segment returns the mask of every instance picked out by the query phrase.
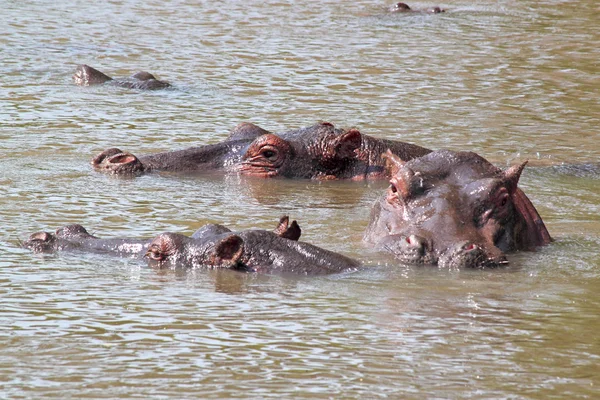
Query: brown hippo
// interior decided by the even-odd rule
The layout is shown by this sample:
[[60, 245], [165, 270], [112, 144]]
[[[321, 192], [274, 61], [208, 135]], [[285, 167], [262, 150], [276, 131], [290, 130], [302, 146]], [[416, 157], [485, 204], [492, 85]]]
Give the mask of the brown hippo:
[[392, 168], [393, 175], [386, 193], [374, 204], [364, 240], [392, 253], [402, 262], [422, 264], [436, 264], [442, 267], [471, 267], [475, 268], [500, 266], [507, 263], [505, 252], [520, 250], [531, 250], [548, 243], [552, 240], [539, 214], [526, 196], [517, 186], [522, 171], [527, 162], [502, 171], [477, 154], [470, 152], [456, 152], [441, 150], [407, 162], [388, 152], [385, 156]]
[[278, 134], [273, 134], [251, 123], [242, 123], [235, 128], [226, 140], [220, 143], [137, 157], [114, 147], [104, 151], [92, 160], [92, 166], [97, 170], [114, 174], [135, 174], [153, 171], [199, 172], [209, 170], [221, 170], [259, 177], [276, 177], [321, 179], [355, 179], [382, 178], [390, 176], [380, 155], [389, 149], [403, 160], [408, 160], [429, 153], [431, 150], [409, 143], [375, 138], [361, 133], [356, 129], [344, 130], [335, 128], [332, 124], [324, 122], [312, 126]]
[[387, 8], [390, 13], [397, 13], [418, 12], [431, 13], [436, 14], [445, 12], [445, 9], [443, 9], [438, 6], [432, 7], [425, 9], [419, 10], [415, 10], [410, 7], [405, 3], [399, 2]]
[[133, 89], [150, 90], [164, 89], [172, 86], [167, 82], [158, 80], [150, 73], [143, 71], [135, 74], [128, 78], [114, 79], [87, 65], [83, 64], [78, 66], [73, 76], [76, 85], [83, 86], [89, 86], [102, 84], [106, 83], [115, 86]]
[[213, 224], [206, 225], [197, 231], [190, 237], [174, 233], [163, 233], [152, 239], [101, 239], [89, 234], [81, 225], [71, 225], [58, 229], [55, 234], [39, 232], [33, 234], [21, 245], [36, 252], [52, 252], [69, 250], [123, 256], [145, 257], [152, 267], [163, 268], [190, 267], [207, 268], [227, 268], [246, 272], [312, 275], [321, 275], [355, 270], [361, 265], [356, 261], [347, 257], [298, 240], [302, 232], [296, 221], [289, 223], [288, 216], [283, 216], [274, 231], [258, 230], [249, 230], [234, 232], [221, 225]]

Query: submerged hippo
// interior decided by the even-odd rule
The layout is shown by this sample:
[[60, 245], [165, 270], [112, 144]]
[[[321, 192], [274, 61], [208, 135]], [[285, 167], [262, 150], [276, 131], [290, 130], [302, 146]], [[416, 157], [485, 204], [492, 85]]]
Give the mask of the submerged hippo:
[[392, 13], [399, 13], [416, 12], [437, 13], [442, 13], [446, 10], [436, 6], [425, 9], [419, 10], [415, 10], [410, 7], [405, 3], [400, 2], [388, 7], [388, 11]]
[[154, 90], [167, 88], [172, 86], [167, 82], [158, 80], [151, 74], [145, 71], [139, 72], [127, 78], [114, 79], [95, 69], [85, 64], [78, 66], [73, 76], [73, 79], [78, 86], [89, 86], [107, 83], [111, 85], [116, 86], [133, 89]]
[[392, 166], [393, 175], [386, 193], [374, 204], [364, 240], [392, 253], [402, 262], [422, 264], [436, 264], [442, 267], [493, 267], [507, 264], [505, 252], [520, 250], [531, 250], [538, 246], [547, 244], [552, 240], [541, 218], [529, 200], [517, 185], [526, 162], [503, 171], [476, 154], [469, 152], [436, 151], [405, 163], [389, 152], [384, 156]]
[[430, 150], [417, 145], [396, 141], [375, 138], [362, 134], [356, 129], [344, 130], [335, 128], [332, 124], [325, 122], [308, 127], [279, 134], [274, 134], [250, 123], [242, 123], [235, 128], [224, 142], [176, 151], [166, 152], [137, 157], [114, 147], [104, 151], [92, 160], [92, 165], [96, 170], [117, 174], [134, 174], [153, 171], [169, 171], [194, 172], [219, 169], [253, 176], [322, 179], [360, 179], [389, 176], [381, 159], [381, 155], [389, 149], [403, 160], [407, 160], [427, 154]]
[[36, 252], [50, 252], [70, 250], [125, 256], [145, 257], [151, 266], [160, 268], [171, 267], [187, 267], [226, 268], [248, 272], [272, 273], [307, 274], [319, 275], [356, 270], [360, 264], [353, 259], [298, 240], [302, 231], [296, 222], [289, 223], [288, 216], [283, 216], [275, 231], [253, 230], [234, 232], [221, 225], [212, 224], [206, 225], [197, 231], [190, 237], [174, 233], [163, 233], [152, 239], [101, 239], [89, 234], [81, 225], [71, 225], [58, 229], [55, 234], [44, 232], [34, 233], [23, 243], [23, 247], [31, 249]]

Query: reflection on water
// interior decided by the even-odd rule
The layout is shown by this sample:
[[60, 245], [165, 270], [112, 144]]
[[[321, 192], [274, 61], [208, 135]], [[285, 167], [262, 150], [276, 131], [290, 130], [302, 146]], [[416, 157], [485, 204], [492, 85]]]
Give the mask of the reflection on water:
[[[6, 2], [0, 15], [0, 75], [0, 214], [1, 222], [0, 295], [3, 301], [0, 358], [1, 397], [12, 398], [500, 398], [597, 397], [599, 280], [600, 208], [598, 127], [599, 101], [597, 9], [590, 1], [456, 2], [438, 4], [448, 10], [445, 14], [385, 15], [386, 2], [358, 1], [134, 2], [126, 0], [109, 2]], [[253, 179], [239, 176], [155, 174], [125, 180], [95, 173], [88, 164], [92, 156], [111, 146], [142, 154], [220, 141], [241, 121], [251, 121], [271, 131], [283, 131], [326, 121], [379, 137], [401, 139], [428, 147], [475, 150], [502, 167], [530, 159], [520, 183], [540, 212], [556, 242], [536, 252], [511, 254], [509, 268], [495, 271], [450, 271], [401, 265], [361, 243], [371, 205], [387, 183], [318, 182]], [[76, 254], [34, 255], [16, 245], [30, 233], [78, 222], [100, 237], [135, 236], [151, 237], [164, 230], [190, 234], [205, 223], [221, 223], [235, 230], [253, 228], [272, 229], [283, 213], [300, 222], [304, 240], [360, 259], [366, 266], [359, 272], [319, 278], [245, 275], [228, 271], [154, 271], [138, 260]], [[75, 87], [70, 76], [82, 62], [118, 78], [144, 69], [175, 85], [170, 91], [144, 92], [111, 87]], [[413, 8], [426, 8], [433, 3], [415, 2]]]

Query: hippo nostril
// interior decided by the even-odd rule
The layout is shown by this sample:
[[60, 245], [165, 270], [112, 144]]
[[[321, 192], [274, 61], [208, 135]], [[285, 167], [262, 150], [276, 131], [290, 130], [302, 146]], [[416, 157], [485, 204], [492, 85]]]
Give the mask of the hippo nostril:
[[472, 243], [465, 245], [463, 248], [465, 252], [469, 252], [474, 251], [479, 249], [479, 246], [478, 246], [473, 243]]
[[415, 235], [411, 235], [407, 237], [406, 236], [405, 240], [409, 247], [417, 249], [422, 249], [425, 247], [425, 243], [423, 239]]

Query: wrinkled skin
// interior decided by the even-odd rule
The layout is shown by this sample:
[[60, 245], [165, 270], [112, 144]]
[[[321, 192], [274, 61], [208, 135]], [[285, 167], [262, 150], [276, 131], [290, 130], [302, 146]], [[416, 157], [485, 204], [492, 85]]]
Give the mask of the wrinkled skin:
[[446, 10], [441, 8], [437, 6], [421, 10], [417, 10], [413, 9], [403, 2], [399, 2], [389, 7], [388, 11], [392, 13], [408, 13], [413, 12], [430, 13], [434, 14], [441, 13], [445, 12]]
[[520, 175], [526, 163], [502, 171], [475, 153], [469, 152], [437, 151], [405, 163], [390, 153], [385, 155], [394, 173], [386, 193], [374, 204], [364, 240], [394, 254], [396, 258], [405, 263], [437, 265], [450, 268], [471, 268], [494, 267], [507, 264], [505, 253], [518, 250], [531, 250], [548, 243], [552, 240], [541, 218], [527, 197], [517, 186]]
[[89, 86], [103, 84], [108, 84], [125, 88], [145, 90], [154, 90], [167, 88], [172, 86], [167, 82], [158, 80], [150, 73], [143, 71], [135, 74], [128, 78], [114, 79], [87, 65], [79, 65], [76, 70], [72, 78], [77, 86]]
[[192, 267], [207, 268], [226, 268], [248, 272], [269, 273], [310, 274], [319, 275], [353, 270], [360, 266], [356, 261], [344, 256], [298, 240], [302, 232], [296, 221], [289, 222], [288, 216], [283, 216], [274, 232], [262, 230], [249, 230], [235, 233], [223, 226], [214, 224], [205, 225], [190, 237], [174, 233], [163, 233], [152, 239], [100, 239], [90, 234], [80, 225], [71, 225], [58, 229], [55, 234], [39, 232], [33, 234], [21, 245], [36, 252], [79, 251], [124, 256], [145, 257], [151, 266], [158, 268]]
[[403, 142], [379, 139], [362, 134], [356, 129], [344, 130], [335, 128], [332, 124], [325, 122], [308, 127], [276, 135], [250, 123], [242, 123], [235, 128], [224, 142], [181, 150], [137, 157], [114, 147], [104, 151], [92, 160], [92, 165], [96, 170], [116, 174], [137, 174], [153, 171], [197, 172], [211, 170], [223, 170], [252, 176], [318, 179], [356, 179], [379, 178], [390, 176], [380, 156], [388, 149], [405, 161], [426, 154], [431, 150], [419, 146]]

